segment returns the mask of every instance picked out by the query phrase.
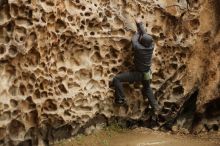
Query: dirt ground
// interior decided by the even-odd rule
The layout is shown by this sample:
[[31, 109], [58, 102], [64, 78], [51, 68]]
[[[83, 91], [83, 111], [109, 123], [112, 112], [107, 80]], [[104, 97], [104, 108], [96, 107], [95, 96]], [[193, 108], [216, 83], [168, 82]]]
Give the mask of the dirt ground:
[[129, 130], [106, 130], [98, 131], [88, 136], [78, 136], [75, 138], [70, 139], [57, 142], [52, 146], [220, 146], [220, 135], [219, 133], [211, 134], [205, 134], [198, 136], [190, 135], [178, 134], [174, 134], [155, 131], [149, 129], [143, 128], [137, 128], [139, 129]]

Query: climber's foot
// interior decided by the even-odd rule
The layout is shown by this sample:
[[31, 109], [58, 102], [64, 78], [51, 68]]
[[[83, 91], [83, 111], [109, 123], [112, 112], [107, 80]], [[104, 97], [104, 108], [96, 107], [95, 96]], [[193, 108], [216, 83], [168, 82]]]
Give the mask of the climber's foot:
[[115, 98], [115, 104], [120, 105], [124, 105], [126, 102], [124, 98]]
[[155, 115], [157, 115], [161, 114], [162, 110], [162, 108], [159, 104], [154, 110]]

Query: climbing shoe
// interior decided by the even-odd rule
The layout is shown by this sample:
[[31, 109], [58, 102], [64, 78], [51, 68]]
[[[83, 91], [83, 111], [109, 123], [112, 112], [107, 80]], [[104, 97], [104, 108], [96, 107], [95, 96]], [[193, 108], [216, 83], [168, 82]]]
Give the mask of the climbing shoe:
[[154, 109], [154, 113], [157, 115], [161, 114], [162, 110], [162, 107], [160, 106], [158, 106]]
[[122, 105], [124, 105], [126, 102], [124, 98], [115, 98], [115, 104]]

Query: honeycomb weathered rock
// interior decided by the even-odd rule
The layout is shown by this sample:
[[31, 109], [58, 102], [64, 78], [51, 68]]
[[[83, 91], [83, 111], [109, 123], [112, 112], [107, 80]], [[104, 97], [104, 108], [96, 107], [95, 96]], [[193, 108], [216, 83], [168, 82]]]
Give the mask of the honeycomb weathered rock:
[[[130, 39], [135, 29], [134, 18], [138, 16], [142, 17], [148, 33], [153, 35], [156, 44], [155, 49], [152, 68], [153, 74], [152, 86], [156, 96], [166, 112], [177, 113], [188, 98], [196, 92], [197, 104], [196, 112], [203, 114], [202, 119], [196, 129], [218, 130], [219, 123], [216, 119], [220, 117], [219, 111], [220, 75], [220, 51], [219, 47], [220, 41], [220, 19], [219, 2], [214, 0], [205, 0], [201, 1], [193, 0], [164, 1], [159, 0], [69, 0], [0, 0], [0, 72], [1, 78], [0, 87], [0, 139], [1, 143], [17, 145], [24, 141], [33, 145], [41, 144], [39, 139], [58, 139], [73, 135], [80, 131], [81, 127], [93, 119], [97, 121], [114, 116], [137, 119], [142, 116], [146, 106], [143, 102], [141, 93], [137, 84], [125, 86], [128, 103], [128, 107], [113, 107], [113, 91], [110, 87], [110, 83], [113, 77], [118, 73], [132, 68], [131, 46]], [[99, 118], [95, 115], [105, 115]]]

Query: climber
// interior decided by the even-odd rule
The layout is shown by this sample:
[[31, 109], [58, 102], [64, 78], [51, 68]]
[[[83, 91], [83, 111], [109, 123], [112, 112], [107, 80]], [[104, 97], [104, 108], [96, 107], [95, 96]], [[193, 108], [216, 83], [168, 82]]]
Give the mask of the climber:
[[136, 82], [142, 82], [143, 87], [142, 90], [142, 94], [144, 98], [145, 102], [148, 97], [148, 99], [150, 104], [156, 113], [160, 111], [160, 107], [157, 101], [154, 96], [153, 92], [150, 86], [150, 82], [152, 77], [151, 69], [150, 68], [151, 64], [151, 60], [154, 48], [154, 45], [152, 36], [151, 36], [145, 32], [143, 24], [141, 21], [142, 20], [138, 18], [135, 20], [137, 28], [137, 32], [135, 34], [132, 38], [132, 43], [134, 54], [134, 59], [135, 71], [133, 71], [121, 73], [117, 75], [113, 78], [113, 84], [115, 88], [115, 103], [119, 105], [121, 105], [125, 104], [125, 97], [123, 89], [121, 82], [127, 82], [131, 83]]

